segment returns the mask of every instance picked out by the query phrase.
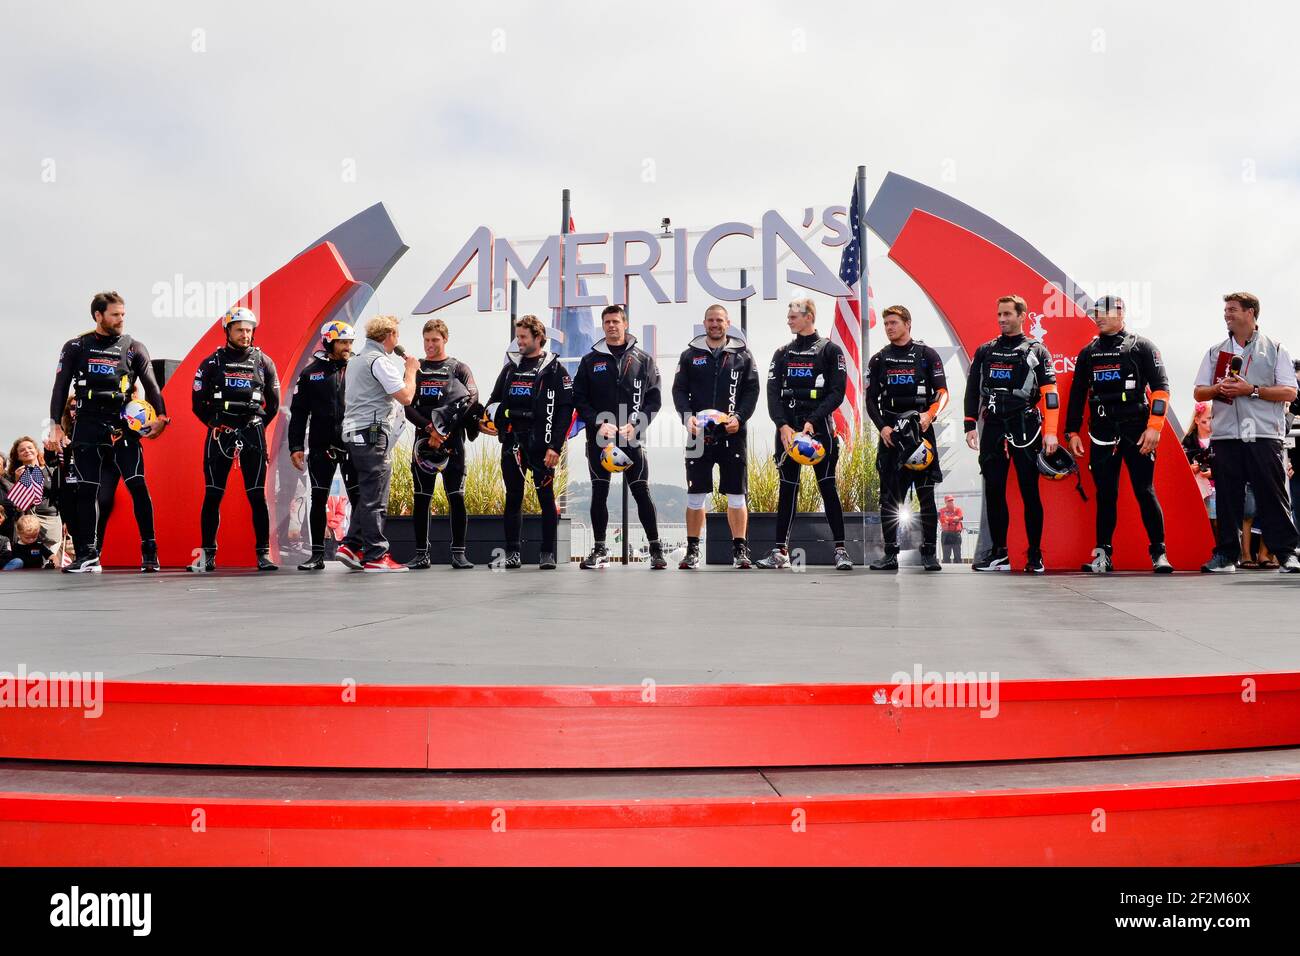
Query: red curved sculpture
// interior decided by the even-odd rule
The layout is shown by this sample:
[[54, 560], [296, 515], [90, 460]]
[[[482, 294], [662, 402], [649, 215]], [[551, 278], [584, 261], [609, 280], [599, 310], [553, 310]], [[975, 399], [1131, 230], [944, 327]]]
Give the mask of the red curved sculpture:
[[[1043, 341], [1056, 360], [1059, 388], [1064, 400], [1070, 388], [1073, 364], [1079, 350], [1096, 335], [1095, 325], [1070, 297], [1037, 271], [989, 240], [918, 208], [912, 211], [890, 248], [889, 256], [926, 291], [969, 359], [980, 344], [996, 336], [995, 303], [999, 295], [1020, 294], [1038, 318], [1025, 330]], [[1177, 568], [1192, 569], [1207, 557], [1214, 544], [1207, 514], [1174, 428], [1167, 422], [1158, 451], [1155, 484], [1166, 518], [1167, 549], [1171, 561]], [[1082, 479], [1090, 500], [1085, 504], [1077, 495], [1073, 482], [1043, 482], [1042, 491], [1046, 514], [1043, 538], [1044, 562], [1050, 569], [1073, 570], [1090, 560], [1094, 545], [1095, 491], [1086, 468]], [[1119, 520], [1114, 540], [1114, 564], [1119, 570], [1150, 570], [1146, 538], [1136, 503], [1125, 477], [1121, 482]], [[1011, 555], [1023, 554], [1026, 547], [1018, 489], [1013, 481], [1008, 484], [1008, 496], [1013, 518], [1008, 539]]]
[[[204, 490], [202, 451], [207, 428], [190, 412], [192, 383], [199, 363], [226, 342], [218, 319], [194, 346], [164, 386], [163, 395], [173, 422], [157, 441], [144, 441], [146, 473], [155, 508], [159, 558], [164, 567], [179, 567], [192, 563], [200, 543], [200, 511]], [[316, 339], [319, 327], [339, 302], [359, 286], [332, 242], [321, 242], [271, 275], [237, 304], [254, 308], [260, 318], [254, 343], [270, 357], [279, 371], [286, 404], [294, 380], [290, 377]], [[255, 566], [251, 516], [239, 474], [232, 473], [223, 505], [218, 542], [219, 564], [226, 568]], [[126, 490], [121, 485], [105, 538], [102, 563], [110, 568], [138, 565], [139, 549], [132, 510]], [[268, 447], [274, 448], [284, 419], [278, 418], [268, 426]], [[274, 482], [268, 480], [266, 494], [274, 514]], [[278, 546], [273, 533], [271, 548], [274, 555]]]

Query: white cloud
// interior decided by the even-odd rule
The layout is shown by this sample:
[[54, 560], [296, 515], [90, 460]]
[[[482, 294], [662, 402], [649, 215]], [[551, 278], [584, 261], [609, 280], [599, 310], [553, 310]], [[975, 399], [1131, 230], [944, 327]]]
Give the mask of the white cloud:
[[[113, 286], [128, 296], [130, 328], [159, 356], [182, 356], [203, 324], [151, 318], [148, 290], [177, 273], [202, 281], [258, 281], [316, 236], [378, 199], [386, 202], [412, 249], [380, 290], [375, 308], [405, 314], [475, 224], [520, 237], [555, 231], [560, 187], [573, 187], [580, 227], [654, 227], [664, 214], [689, 227], [847, 201], [855, 164], [868, 163], [874, 186], [891, 169], [941, 188], [1012, 227], [1084, 283], [1150, 282], [1153, 336], [1173, 373], [1175, 409], [1185, 418], [1197, 355], [1221, 334], [1220, 295], [1241, 286], [1262, 296], [1265, 327], [1296, 347], [1294, 229], [1300, 215], [1293, 39], [1300, 13], [1285, 4], [1077, 5], [1006, 4], [996, 11], [959, 4], [486, 4], [482, 5], [314, 4], [310, 17], [290, 5], [240, 3], [168, 5], [80, 3], [28, 7], [5, 13], [7, 55], [0, 63], [0, 203], [8, 227], [0, 241], [7, 348], [0, 435], [32, 431], [43, 418], [58, 346], [88, 325], [87, 302], [96, 289]], [[487, 378], [501, 333], [494, 321], [452, 310], [454, 345]], [[762, 362], [781, 335], [780, 304], [755, 304]], [[699, 310], [662, 309], [662, 341], [674, 349]], [[46, 158], [56, 161], [56, 182], [40, 181]], [[341, 163], [355, 160], [356, 182], [342, 182]], [[195, 29], [205, 30], [206, 53], [191, 51]], [[655, 181], [642, 181], [645, 160], [654, 161]]]

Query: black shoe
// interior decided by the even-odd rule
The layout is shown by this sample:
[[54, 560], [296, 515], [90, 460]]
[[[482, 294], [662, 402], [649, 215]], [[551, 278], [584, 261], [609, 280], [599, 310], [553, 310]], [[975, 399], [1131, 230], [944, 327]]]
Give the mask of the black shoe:
[[650, 544], [650, 563], [651, 569], [656, 570], [666, 569], [668, 563], [663, 553], [662, 542], [655, 541]]
[[411, 560], [405, 563], [405, 566], [413, 570], [422, 570], [431, 568], [431, 562], [426, 550], [417, 550]]
[[754, 565], [746, 544], [742, 543], [737, 545], [733, 546], [733, 567], [739, 569], [752, 569]]
[[539, 570], [552, 570], [556, 569], [557, 565], [556, 555], [552, 552], [541, 552], [539, 556]]
[[1295, 553], [1293, 553], [1284, 560], [1279, 561], [1278, 573], [1289, 574], [1300, 573], [1300, 557]]
[[1081, 570], [1086, 573], [1103, 574], [1113, 573], [1113, 563], [1110, 556], [1110, 550], [1104, 546], [1098, 546], [1094, 551], [1094, 559], [1091, 563], [1082, 565]]
[[942, 571], [942, 566], [936, 556], [935, 552], [922, 550], [921, 554], [923, 571], [934, 572]]
[[142, 542], [142, 550], [141, 573], [156, 573], [160, 571], [160, 564], [157, 551], [156, 541]]
[[698, 546], [694, 545], [689, 545], [683, 558], [679, 563], [679, 569], [684, 570], [694, 570], [699, 568], [701, 558]]
[[1152, 568], [1154, 573], [1161, 574], [1173, 573], [1175, 569], [1170, 562], [1165, 552], [1162, 550], [1157, 554], [1152, 556]]
[[510, 551], [506, 553], [503, 565], [504, 569], [518, 569], [522, 567], [521, 554], [517, 551]]
[[323, 570], [325, 566], [324, 552], [313, 552], [311, 556], [308, 560], [297, 566], [298, 571], [316, 571]]
[[196, 573], [212, 573], [217, 570], [215, 549], [204, 549], [202, 558], [198, 559], [192, 564], [186, 567], [188, 571]]
[[971, 566], [972, 570], [977, 572], [994, 571], [1011, 571], [1011, 566], [1006, 549], [1002, 548], [993, 551], [982, 560], [973, 562]]
[[1236, 562], [1226, 558], [1216, 552], [1207, 563], [1202, 565], [1200, 569], [1202, 573], [1219, 573], [1234, 574], [1237, 570]]
[[1045, 573], [1045, 568], [1041, 554], [1031, 552], [1028, 557], [1024, 572], [1032, 574], [1041, 574]]
[[63, 573], [87, 573], [98, 574], [102, 572], [99, 556], [96, 552], [91, 552], [83, 558], [78, 558], [62, 569]]
[[759, 569], [785, 569], [790, 567], [790, 561], [788, 551], [785, 549], [777, 547], [772, 549], [768, 556], [757, 561], [754, 566]]
[[450, 558], [450, 566], [456, 570], [466, 570], [473, 569], [477, 566], [467, 559], [463, 550], [459, 550], [453, 549]]
[[899, 567], [896, 554], [886, 552], [884, 556], [879, 561], [873, 562], [868, 565], [868, 570], [875, 571], [897, 571]]
[[607, 550], [604, 545], [596, 545], [580, 564], [580, 569], [603, 569], [608, 565], [609, 559]]
[[257, 572], [274, 572], [279, 570], [278, 565], [274, 564], [269, 558], [269, 551], [259, 551], [257, 554]]

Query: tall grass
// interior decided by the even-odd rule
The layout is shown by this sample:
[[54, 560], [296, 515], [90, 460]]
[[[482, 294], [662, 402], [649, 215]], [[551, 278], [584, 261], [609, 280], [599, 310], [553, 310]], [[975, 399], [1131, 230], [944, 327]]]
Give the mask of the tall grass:
[[[467, 456], [465, 490], [465, 503], [468, 514], [499, 515], [504, 513], [505, 489], [501, 474], [500, 445], [492, 436], [483, 436], [477, 441], [466, 445]], [[413, 480], [410, 467], [412, 440], [405, 439], [395, 448], [390, 486], [388, 513], [392, 515], [411, 515], [413, 508]], [[447, 515], [449, 509], [443, 482], [437, 481], [430, 509], [434, 515]], [[557, 500], [567, 488], [568, 470], [566, 454], [556, 469], [554, 487]], [[540, 506], [530, 479], [526, 485], [522, 511], [526, 514], [540, 514]]]
[[[879, 476], [875, 468], [876, 438], [874, 430], [859, 428], [853, 435], [850, 441], [843, 443], [836, 471], [837, 488], [844, 512], [870, 512], [879, 510]], [[750, 449], [747, 464], [749, 509], [755, 513], [776, 511], [779, 491], [779, 473], [772, 451]], [[796, 506], [800, 512], [820, 511], [822, 506], [813, 468], [800, 468], [800, 482]], [[710, 499], [711, 510], [721, 512], [726, 510], [725, 495], [715, 492]]]

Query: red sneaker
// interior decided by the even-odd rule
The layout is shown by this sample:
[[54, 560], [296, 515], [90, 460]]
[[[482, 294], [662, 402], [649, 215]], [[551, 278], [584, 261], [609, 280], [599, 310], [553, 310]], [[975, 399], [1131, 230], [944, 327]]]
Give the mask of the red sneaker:
[[336, 559], [352, 570], [362, 570], [363, 566], [362, 558], [345, 545], [340, 545], [336, 551]]
[[363, 571], [367, 573], [387, 573], [406, 572], [411, 570], [404, 565], [396, 562], [387, 553], [379, 559], [374, 561], [367, 561], [364, 566]]

